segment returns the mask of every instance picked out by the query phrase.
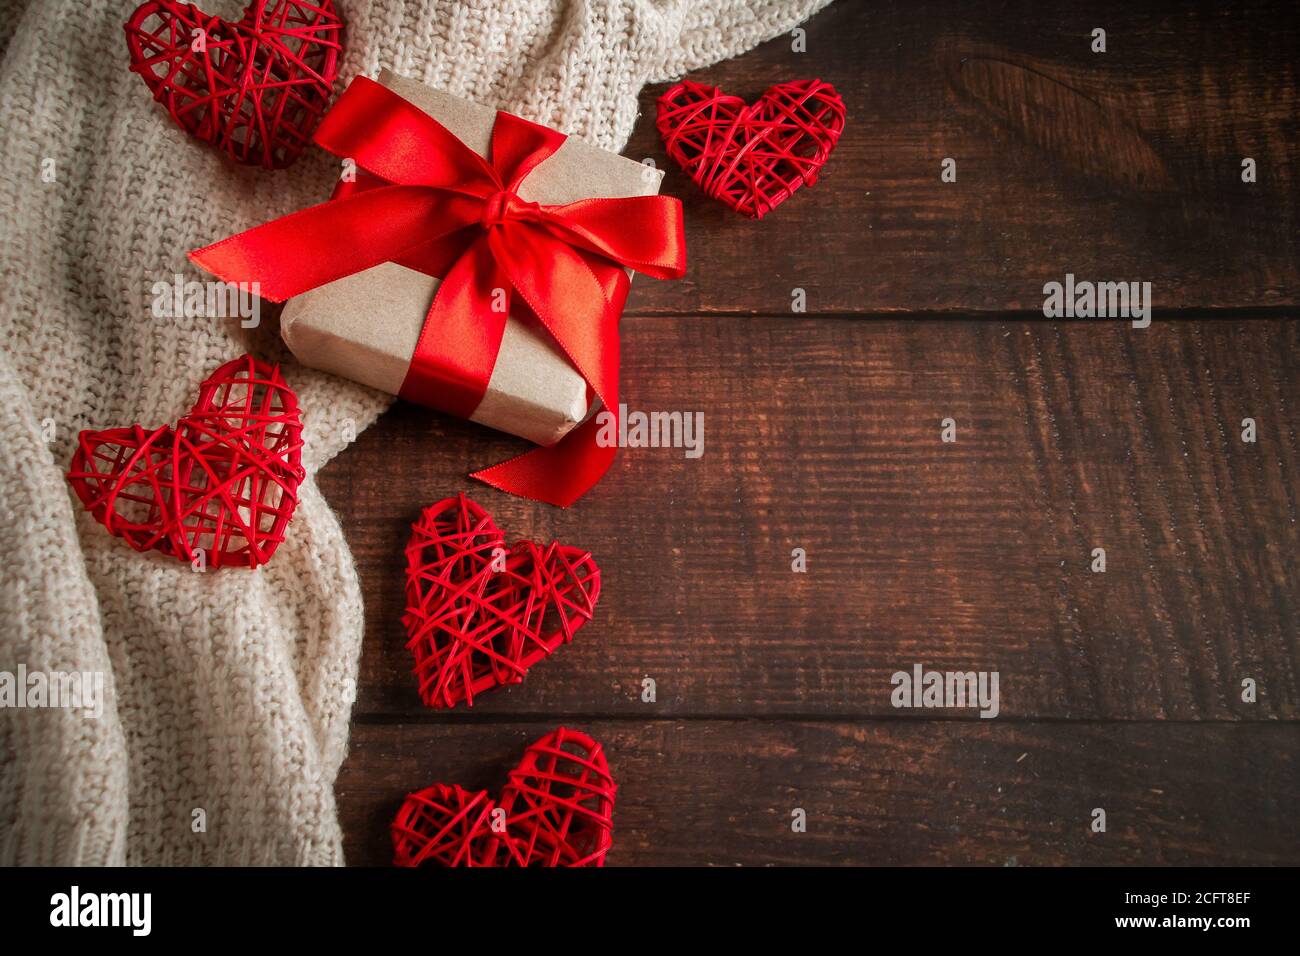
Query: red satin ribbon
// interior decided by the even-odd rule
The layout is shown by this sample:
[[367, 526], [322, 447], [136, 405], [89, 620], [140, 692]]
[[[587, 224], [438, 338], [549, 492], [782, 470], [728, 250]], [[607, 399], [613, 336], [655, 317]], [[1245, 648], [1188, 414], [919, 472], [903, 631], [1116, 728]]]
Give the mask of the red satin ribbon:
[[[319, 126], [314, 141], [336, 155], [353, 159], [366, 176], [325, 203], [296, 212], [190, 253], [194, 263], [228, 282], [259, 282], [263, 298], [277, 302], [390, 260], [441, 278], [399, 395], [468, 418], [482, 400], [495, 364], [511, 301], [535, 315], [610, 414], [618, 415], [619, 319], [629, 286], [625, 267], [658, 278], [679, 278], [685, 271], [685, 246], [680, 201], [660, 196], [584, 200], [556, 207], [523, 202], [516, 194], [527, 175], [561, 146], [565, 135], [499, 111], [492, 134], [490, 161], [485, 160], [421, 110], [380, 84], [357, 76]], [[471, 475], [504, 491], [566, 507], [592, 487], [611, 465], [617, 449], [597, 445], [594, 415], [554, 446], [539, 448]], [[505, 290], [507, 309], [493, 308], [494, 290]]]

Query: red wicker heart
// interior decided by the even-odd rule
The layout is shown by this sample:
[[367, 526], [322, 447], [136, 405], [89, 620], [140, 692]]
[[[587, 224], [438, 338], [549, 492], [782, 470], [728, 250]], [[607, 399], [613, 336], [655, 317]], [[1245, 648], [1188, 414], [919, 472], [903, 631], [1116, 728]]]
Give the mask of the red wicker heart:
[[204, 13], [194, 6], [169, 0], [149, 0], [136, 9], [125, 26], [132, 71], [137, 72], [180, 127], [242, 163], [275, 169], [289, 166], [303, 150], [328, 103], [338, 71], [343, 24], [331, 0], [252, 0], [239, 21], [231, 22]]
[[246, 356], [219, 367], [202, 385], [192, 411], [175, 425], [147, 431], [138, 425], [81, 433], [67, 477], [80, 501], [110, 533], [124, 538], [136, 551], [156, 550], [190, 564], [201, 558], [208, 567], [236, 566], [255, 567], [268, 561], [282, 541], [297, 503], [297, 490], [305, 475], [301, 465], [302, 429], [297, 401], [276, 367]]
[[425, 865], [480, 867], [494, 865], [496, 848], [492, 825], [492, 815], [495, 805], [486, 791], [469, 792], [457, 785], [436, 784], [407, 796], [391, 827], [395, 866], [414, 867]]
[[812, 185], [839, 140], [845, 124], [845, 106], [832, 85], [813, 79], [774, 85], [753, 106], [716, 88], [685, 80], [665, 92], [658, 101], [657, 126], [669, 154], [706, 193], [751, 218], [759, 219], [782, 203], [803, 185]]
[[499, 804], [493, 802], [486, 791], [471, 793], [458, 786], [437, 784], [407, 796], [392, 825], [395, 865], [410, 867], [425, 865], [458, 866], [602, 866], [612, 843], [612, 815], [616, 789], [601, 745], [584, 733], [560, 727], [528, 747], [519, 765], [511, 773]]
[[406, 550], [406, 611], [403, 617], [422, 700], [429, 707], [450, 708], [463, 701], [472, 706], [475, 695], [499, 686], [521, 682], [530, 668], [569, 641], [591, 618], [600, 593], [600, 570], [588, 551], [553, 543], [544, 548], [524, 540], [507, 549], [503, 535], [483, 508], [462, 495], [430, 505], [415, 523]]

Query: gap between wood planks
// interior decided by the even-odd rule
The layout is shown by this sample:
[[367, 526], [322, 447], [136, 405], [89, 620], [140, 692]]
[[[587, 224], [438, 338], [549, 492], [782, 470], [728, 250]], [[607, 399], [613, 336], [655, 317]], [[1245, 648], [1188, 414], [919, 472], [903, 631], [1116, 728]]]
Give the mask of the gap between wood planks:
[[[1129, 319], [1100, 317], [1046, 318], [1040, 310], [1024, 309], [1019, 310], [991, 309], [914, 310], [902, 309], [783, 312], [743, 309], [732, 310], [708, 308], [686, 310], [656, 309], [641, 310], [629, 308], [622, 315], [622, 319], [677, 318], [699, 317], [716, 318], [733, 317], [778, 320], [832, 320], [897, 321], [903, 319], [916, 322], [959, 322], [964, 321], [984, 323], [995, 321], [1017, 322], [1036, 321], [1045, 324], [1074, 325], [1116, 323], [1127, 326]], [[1156, 309], [1153, 313], [1153, 327], [1161, 318], [1182, 323], [1200, 321], [1293, 320], [1300, 311], [1300, 305], [1270, 305], [1266, 306], [1250, 306]], [[1135, 329], [1138, 333], [1148, 329]]]
[[1300, 724], [1300, 718], [1287, 717], [1235, 718], [1155, 718], [1040, 716], [1018, 715], [1002, 716], [989, 720], [958, 713], [922, 716], [912, 713], [862, 715], [832, 712], [792, 712], [733, 714], [702, 712], [658, 715], [596, 711], [548, 712], [508, 711], [478, 714], [435, 712], [424, 714], [408, 712], [354, 711], [351, 718], [354, 723], [372, 726], [424, 726], [441, 724], [459, 726], [482, 724], [541, 723], [562, 724], [566, 721], [580, 721], [664, 723], [699, 721], [723, 723], [766, 722], [849, 724], [898, 723], [990, 723], [1027, 726], [1042, 724], [1062, 724], [1080, 726], [1093, 726], [1117, 724], [1127, 726], [1268, 726]]

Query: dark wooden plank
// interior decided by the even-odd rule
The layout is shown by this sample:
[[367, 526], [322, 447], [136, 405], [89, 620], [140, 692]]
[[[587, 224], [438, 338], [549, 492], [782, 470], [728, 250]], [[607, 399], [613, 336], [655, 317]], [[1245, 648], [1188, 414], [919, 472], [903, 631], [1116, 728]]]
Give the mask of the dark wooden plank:
[[[343, 521], [366, 591], [367, 628], [357, 713], [420, 714], [402, 629], [402, 548], [420, 507], [466, 489], [518, 537], [563, 540], [592, 549], [606, 572], [596, 621], [520, 685], [480, 698], [475, 714], [864, 716], [891, 714], [889, 675], [918, 663], [941, 670], [999, 670], [1003, 715], [1021, 717], [1270, 719], [1300, 716], [1296, 487], [1300, 466], [1294, 421], [1300, 332], [1293, 320], [1161, 322], [1141, 331], [1113, 322], [837, 321], [687, 317], [626, 322], [623, 396], [633, 409], [705, 411], [704, 457], [688, 461], [678, 449], [626, 449], [604, 483], [567, 512], [507, 496], [466, 480], [466, 472], [519, 451], [523, 442], [401, 403], [321, 474], [321, 486]], [[1242, 418], [1257, 418], [1258, 444], [1240, 441]], [[1092, 548], [1107, 549], [1107, 573], [1089, 571]], [[940, 442], [940, 420], [957, 420], [957, 443]], [[794, 547], [807, 549], [808, 573], [790, 572]], [[641, 680], [657, 680], [657, 703], [641, 703]], [[1256, 704], [1240, 700], [1245, 677], [1260, 687]]]
[[[1290, 724], [1012, 724], [978, 721], [946, 722], [616, 721], [583, 726], [605, 745], [618, 788], [611, 865], [858, 864], [1300, 864], [1300, 820], [1294, 800], [1300, 789], [1300, 736]], [[392, 859], [387, 826], [405, 794], [437, 780], [496, 791], [526, 745], [552, 728], [548, 723], [461, 722], [431, 725], [357, 725], [337, 789], [348, 863], [384, 865]], [[794, 807], [807, 811], [807, 833], [794, 833], [790, 826]], [[1106, 833], [1090, 830], [1095, 807], [1106, 810]]]
[[[682, 282], [635, 282], [630, 311], [788, 313], [794, 287], [806, 290], [808, 312], [851, 312], [1042, 309], [1042, 284], [1070, 273], [1094, 279], [1151, 281], [1158, 310], [1298, 303], [1297, 120], [1300, 104], [1293, 68], [1300, 30], [1294, 3], [1244, 3], [1198, 11], [1176, 2], [1141, 4], [1110, 0], [1087, 4], [1038, 0], [972, 4], [958, 0], [917, 0], [903, 4], [837, 2], [807, 22], [807, 53], [792, 52], [788, 36], [691, 76], [750, 99], [774, 82], [817, 75], [835, 84], [848, 104], [849, 125], [820, 182], [756, 224], [705, 198], [667, 158], [654, 126], [656, 87], [642, 94], [642, 116], [626, 154], [669, 169], [664, 190], [685, 199], [691, 271]], [[957, 182], [941, 183], [940, 164], [946, 156], [957, 160]], [[1108, 53], [1091, 53], [1091, 30], [1106, 28]], [[1242, 183], [1241, 160], [1256, 159], [1258, 182]]]

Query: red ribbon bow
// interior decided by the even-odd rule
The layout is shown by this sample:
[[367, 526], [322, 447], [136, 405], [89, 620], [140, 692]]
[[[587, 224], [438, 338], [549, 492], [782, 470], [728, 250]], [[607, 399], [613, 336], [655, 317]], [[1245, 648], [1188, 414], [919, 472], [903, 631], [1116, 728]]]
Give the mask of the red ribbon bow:
[[[468, 418], [485, 395], [510, 310], [525, 309], [535, 315], [610, 414], [618, 414], [619, 318], [630, 286], [624, 267], [658, 278], [679, 278], [685, 271], [685, 247], [680, 201], [662, 196], [583, 200], [551, 207], [522, 201], [516, 193], [528, 174], [560, 148], [566, 135], [503, 112], [497, 114], [488, 162], [413, 104], [369, 79], [357, 76], [322, 122], [313, 139], [370, 175], [326, 201], [190, 253], [194, 263], [228, 282], [260, 282], [262, 297], [277, 302], [389, 261], [441, 278], [399, 395]], [[617, 449], [598, 445], [594, 414], [554, 446], [539, 448], [471, 475], [502, 490], [566, 507], [592, 487], [611, 465]], [[500, 308], [501, 289], [508, 307]]]

